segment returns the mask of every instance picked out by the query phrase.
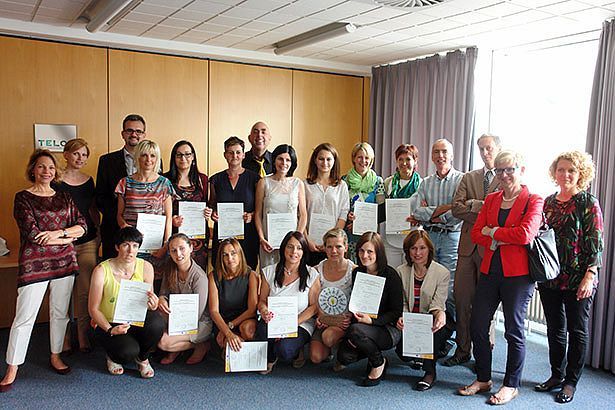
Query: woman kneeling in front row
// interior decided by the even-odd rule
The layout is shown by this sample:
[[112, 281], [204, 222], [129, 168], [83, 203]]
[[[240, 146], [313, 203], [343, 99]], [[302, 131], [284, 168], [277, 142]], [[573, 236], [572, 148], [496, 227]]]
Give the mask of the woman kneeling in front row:
[[[441, 350], [452, 333], [446, 326], [445, 304], [447, 299], [450, 273], [445, 267], [434, 261], [434, 246], [425, 230], [414, 230], [403, 241], [403, 250], [407, 262], [397, 268], [403, 284], [403, 311], [408, 312], [428, 314], [433, 315], [433, 349], [435, 353]], [[414, 389], [418, 391], [430, 390], [436, 380], [436, 359], [425, 359], [423, 363], [424, 377], [415, 384]], [[409, 361], [410, 359], [402, 355], [404, 344], [400, 341], [397, 346], [396, 351], [402, 361]], [[404, 327], [403, 316], [397, 322], [397, 328], [402, 332]]]
[[150, 378], [154, 376], [154, 371], [148, 360], [150, 352], [155, 348], [164, 331], [165, 323], [161, 316], [155, 311], [158, 307], [159, 300], [152, 290], [148, 291], [147, 314], [143, 327], [112, 323], [114, 315], [121, 280], [127, 280], [147, 283], [152, 285], [154, 276], [152, 265], [148, 262], [136, 257], [143, 238], [142, 234], [134, 227], [124, 227], [116, 234], [115, 247], [118, 252], [118, 256], [107, 260], [98, 265], [92, 273], [89, 297], [89, 313], [96, 325], [95, 334], [97, 340], [106, 352], [107, 356], [107, 369], [113, 375], [119, 375], [124, 373], [123, 365], [134, 361], [137, 365], [142, 378]]

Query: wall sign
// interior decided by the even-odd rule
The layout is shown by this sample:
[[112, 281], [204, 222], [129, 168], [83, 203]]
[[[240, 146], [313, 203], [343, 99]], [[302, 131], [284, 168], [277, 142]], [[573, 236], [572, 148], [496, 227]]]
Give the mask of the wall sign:
[[77, 126], [73, 124], [34, 124], [34, 143], [35, 149], [46, 149], [53, 152], [63, 152], [64, 146], [66, 142], [77, 137]]

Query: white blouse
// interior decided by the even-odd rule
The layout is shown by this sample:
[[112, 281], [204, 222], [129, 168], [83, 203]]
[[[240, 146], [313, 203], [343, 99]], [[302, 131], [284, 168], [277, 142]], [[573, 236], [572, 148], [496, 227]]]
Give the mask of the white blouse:
[[[342, 180], [337, 186], [329, 186], [325, 189], [320, 183], [311, 184], [304, 180], [308, 218], [308, 231], [311, 216], [313, 213], [322, 214], [333, 217], [335, 221], [331, 227], [334, 228], [339, 219], [346, 221], [350, 206], [348, 188], [346, 182]], [[321, 243], [321, 238], [314, 238], [310, 237], [310, 239], [318, 243]]]

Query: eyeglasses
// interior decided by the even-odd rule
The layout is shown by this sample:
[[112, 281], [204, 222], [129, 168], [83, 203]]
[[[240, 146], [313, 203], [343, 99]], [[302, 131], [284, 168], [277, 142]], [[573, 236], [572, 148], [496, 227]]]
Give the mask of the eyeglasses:
[[184, 158], [189, 159], [193, 157], [193, 153], [189, 152], [190, 153], [181, 153], [177, 152], [175, 155], [175, 157], [179, 159]]
[[516, 166], [515, 167], [495, 168], [495, 174], [499, 176], [505, 173], [508, 175], [513, 175], [518, 168], [520, 167]]
[[131, 135], [131, 134], [142, 135], [146, 132], [145, 131], [138, 129], [132, 129], [128, 128], [130, 129], [124, 129], [123, 132], [124, 133]]

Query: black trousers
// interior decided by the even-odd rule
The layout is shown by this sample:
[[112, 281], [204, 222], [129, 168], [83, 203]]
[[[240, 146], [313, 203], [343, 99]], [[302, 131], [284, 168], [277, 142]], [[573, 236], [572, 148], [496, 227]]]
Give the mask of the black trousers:
[[500, 302], [502, 302], [505, 324], [505, 338], [507, 342], [507, 355], [506, 370], [503, 385], [507, 387], [519, 388], [525, 357], [525, 343], [524, 322], [529, 302], [534, 292], [535, 284], [528, 275], [511, 277], [504, 277], [502, 273], [493, 272], [487, 275], [481, 273], [477, 286], [471, 314], [471, 335], [476, 366], [477, 380], [481, 382], [491, 381], [492, 352], [489, 337], [490, 322]]
[[[438, 332], [433, 333], [433, 344], [434, 356], [435, 358], [438, 352], [443, 349], [446, 342], [450, 337], [452, 333], [451, 329], [444, 326], [437, 331]], [[436, 376], [436, 359], [423, 359], [423, 369], [426, 373], [431, 375]], [[413, 359], [409, 357], [403, 356], [403, 338], [399, 342], [396, 347], [396, 352], [398, 356], [403, 362], [408, 362]]]
[[588, 328], [590, 311], [593, 300], [593, 295], [588, 298], [576, 300], [576, 291], [552, 289], [539, 286], [539, 290], [547, 324], [547, 330], [549, 349], [549, 359], [551, 367], [551, 376], [558, 379], [564, 379], [564, 383], [576, 387], [584, 366], [589, 340]]
[[156, 347], [166, 327], [166, 323], [158, 312], [148, 310], [145, 322], [143, 327], [131, 326], [126, 334], [111, 336], [98, 327], [96, 328], [95, 333], [96, 340], [102, 346], [106, 353], [113, 362], [124, 364], [133, 363], [135, 359], [142, 361], [148, 359], [149, 355]]
[[342, 365], [347, 365], [367, 357], [370, 365], [373, 367], [380, 367], [384, 362], [382, 351], [393, 348], [394, 343], [386, 327], [370, 325], [359, 323], [354, 323], [349, 326], [344, 339], [339, 345], [338, 354], [338, 360]]

